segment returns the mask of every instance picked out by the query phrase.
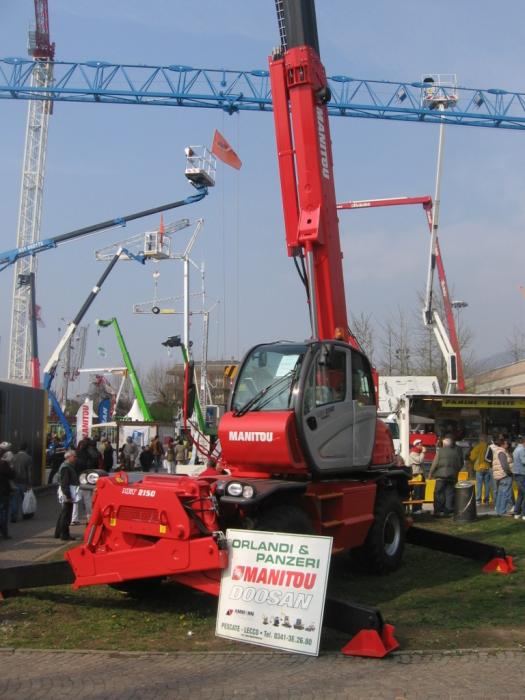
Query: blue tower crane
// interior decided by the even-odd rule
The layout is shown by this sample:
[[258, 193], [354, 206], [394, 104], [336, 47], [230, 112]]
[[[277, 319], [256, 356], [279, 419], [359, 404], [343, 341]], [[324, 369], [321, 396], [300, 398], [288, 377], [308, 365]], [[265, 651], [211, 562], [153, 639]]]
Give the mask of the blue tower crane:
[[[268, 70], [259, 69], [250, 71], [195, 68], [183, 65], [160, 66], [117, 64], [102, 61], [74, 62], [53, 62], [54, 82], [52, 89], [31, 85], [33, 62], [24, 58], [2, 58], [0, 62], [0, 99], [42, 99], [65, 102], [82, 102], [210, 108], [221, 109], [230, 114], [242, 111], [272, 111], [272, 100]], [[343, 75], [333, 75], [327, 79], [331, 94], [328, 111], [331, 116], [445, 124], [525, 130], [525, 93], [493, 88], [484, 89], [453, 86], [457, 95], [457, 102], [445, 112], [433, 108], [424, 98], [428, 83], [417, 81], [397, 82], [356, 78]], [[449, 91], [451, 86], [441, 85], [436, 90]]]

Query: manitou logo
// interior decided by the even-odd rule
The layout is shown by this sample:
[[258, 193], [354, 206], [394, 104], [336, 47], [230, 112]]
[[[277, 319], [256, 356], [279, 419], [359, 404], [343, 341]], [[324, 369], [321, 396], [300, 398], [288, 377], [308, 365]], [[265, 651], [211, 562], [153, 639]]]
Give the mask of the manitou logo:
[[323, 109], [318, 106], [317, 109], [317, 121], [319, 142], [321, 158], [322, 174], [325, 179], [329, 180], [330, 176], [328, 164], [328, 158], [325, 126]]
[[273, 442], [273, 432], [249, 431], [229, 431], [229, 441], [254, 442]]

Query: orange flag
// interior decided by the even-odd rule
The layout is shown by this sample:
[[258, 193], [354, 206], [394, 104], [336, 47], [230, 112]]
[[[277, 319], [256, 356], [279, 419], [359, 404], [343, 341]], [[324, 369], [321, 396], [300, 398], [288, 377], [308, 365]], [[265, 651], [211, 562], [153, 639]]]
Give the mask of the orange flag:
[[236, 169], [240, 169], [243, 163], [228, 142], [217, 129], [215, 131], [211, 152], [220, 160], [226, 164]]

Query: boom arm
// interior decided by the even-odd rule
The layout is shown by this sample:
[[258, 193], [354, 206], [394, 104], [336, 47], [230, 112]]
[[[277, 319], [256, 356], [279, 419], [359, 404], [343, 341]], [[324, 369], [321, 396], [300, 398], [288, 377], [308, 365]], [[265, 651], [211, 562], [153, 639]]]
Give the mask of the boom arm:
[[67, 327], [65, 332], [44, 368], [44, 373], [43, 388], [48, 391], [54, 408], [66, 433], [66, 447], [72, 442], [72, 436], [69, 425], [56, 397], [52, 391], [51, 387], [62, 352], [98, 294], [104, 282], [111, 272], [123, 253], [143, 264], [145, 260], [144, 256], [137, 256], [122, 248], [120, 248], [110, 262], [71, 323]]
[[[435, 320], [438, 315], [428, 304], [428, 296], [425, 301], [424, 321], [427, 326], [432, 326], [439, 346], [444, 356], [447, 366], [450, 389], [455, 388], [461, 392], [465, 392], [465, 384], [461, 353], [445, 272], [438, 239], [436, 234], [434, 252], [434, 263], [437, 269], [447, 324], [448, 337], [440, 319], [439, 323], [442, 329], [436, 328]], [[433, 201], [430, 195], [415, 197], [405, 197], [349, 201], [337, 204], [337, 210], [358, 209], [389, 206], [421, 204], [424, 209], [431, 236], [433, 232]]]
[[136, 397], [145, 421], [153, 421], [153, 417], [146, 402], [139, 379], [130, 356], [120, 328], [117, 319], [113, 317], [109, 320], [98, 320], [96, 324], [100, 327], [106, 327], [113, 326], [126, 368]]
[[132, 221], [168, 210], [189, 204], [195, 203], [203, 199], [208, 194], [208, 189], [204, 187], [199, 189], [197, 193], [181, 200], [150, 209], [144, 210], [111, 220], [104, 221], [96, 224], [78, 229], [50, 238], [35, 242], [25, 246], [0, 253], [0, 271], [13, 264], [19, 259], [51, 249], [56, 248], [58, 244], [63, 243], [76, 238], [118, 226], [126, 226], [127, 222]]
[[276, 4], [281, 32], [282, 48], [269, 59], [278, 156], [288, 255], [294, 257], [302, 267], [302, 276], [307, 290], [312, 334], [313, 338], [327, 339], [338, 337], [358, 348], [358, 343], [349, 331], [348, 326], [334, 183], [331, 145], [327, 107], [330, 95], [324, 68], [319, 57], [314, 4], [312, 0], [277, 0]]

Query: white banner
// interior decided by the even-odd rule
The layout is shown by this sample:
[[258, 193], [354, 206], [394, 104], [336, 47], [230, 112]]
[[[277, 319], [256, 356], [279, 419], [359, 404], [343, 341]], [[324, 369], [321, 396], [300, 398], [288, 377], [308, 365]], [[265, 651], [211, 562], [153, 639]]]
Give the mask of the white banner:
[[215, 635], [222, 637], [309, 655], [318, 655], [332, 543], [332, 537], [324, 537], [244, 530], [227, 530], [229, 565], [222, 575]]
[[82, 438], [90, 437], [91, 433], [93, 418], [93, 400], [86, 399], [82, 405], [79, 408], [76, 416], [77, 420], [76, 442], [78, 443]]

